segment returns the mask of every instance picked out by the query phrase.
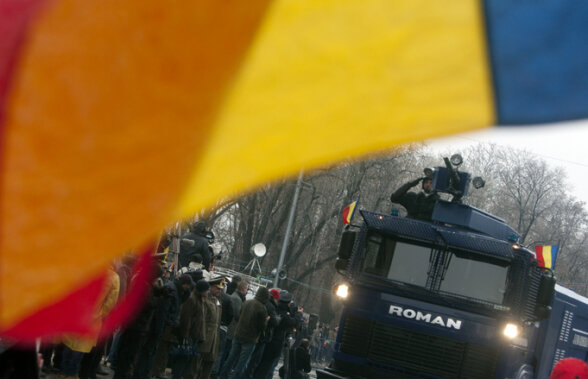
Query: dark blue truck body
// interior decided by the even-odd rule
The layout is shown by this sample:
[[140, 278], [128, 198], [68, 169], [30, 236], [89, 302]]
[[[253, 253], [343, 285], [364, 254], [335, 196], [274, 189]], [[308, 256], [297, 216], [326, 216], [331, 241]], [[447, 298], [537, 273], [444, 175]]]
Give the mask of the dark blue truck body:
[[537, 378], [547, 378], [556, 362], [566, 357], [575, 357], [588, 363], [588, 299], [564, 287], [556, 286], [556, 290], [550, 317], [542, 322], [539, 328], [537, 346]]
[[[537, 265], [534, 253], [516, 244], [518, 235], [500, 219], [465, 205], [442, 202], [428, 222], [363, 211], [364, 223], [354, 240], [352, 254], [346, 262], [345, 278], [349, 286], [349, 295], [345, 302], [331, 365], [326, 370], [317, 370], [318, 378], [505, 378], [516, 379], [547, 378], [553, 366], [559, 359], [571, 356], [588, 361], [588, 299], [557, 285], [549, 318], [541, 320], [536, 316], [542, 271]], [[513, 338], [506, 338], [502, 333], [509, 322], [519, 326], [520, 334]]]

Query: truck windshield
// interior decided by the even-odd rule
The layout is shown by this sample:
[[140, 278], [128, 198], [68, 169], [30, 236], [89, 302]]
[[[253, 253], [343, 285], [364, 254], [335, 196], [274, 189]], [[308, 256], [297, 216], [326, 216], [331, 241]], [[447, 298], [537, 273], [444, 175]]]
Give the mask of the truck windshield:
[[368, 239], [367, 247], [362, 267], [364, 272], [398, 282], [414, 285], [442, 294], [502, 305], [504, 298], [507, 282], [508, 266], [506, 262], [502, 263], [485, 259], [478, 255], [457, 250], [441, 250], [437, 247], [398, 241], [388, 237], [383, 237], [378, 234], [372, 234]]

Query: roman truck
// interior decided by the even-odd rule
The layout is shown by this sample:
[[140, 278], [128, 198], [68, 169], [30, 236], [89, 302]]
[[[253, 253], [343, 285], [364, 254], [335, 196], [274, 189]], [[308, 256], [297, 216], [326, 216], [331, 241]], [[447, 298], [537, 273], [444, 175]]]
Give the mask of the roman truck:
[[517, 379], [547, 378], [554, 364], [562, 358], [573, 357], [588, 361], [588, 299], [558, 285], [552, 270], [539, 264], [536, 253], [520, 243], [520, 235], [502, 219], [462, 202], [471, 181], [476, 187], [484, 184], [480, 177], [470, 180], [470, 174], [457, 169], [462, 160], [458, 155], [444, 160], [446, 164], [428, 172], [435, 191], [453, 196], [451, 200], [438, 199], [428, 221], [360, 209], [361, 225], [347, 225], [342, 235], [336, 267], [344, 279], [334, 290], [344, 303], [332, 360], [328, 367], [316, 371], [318, 378], [501, 378]]

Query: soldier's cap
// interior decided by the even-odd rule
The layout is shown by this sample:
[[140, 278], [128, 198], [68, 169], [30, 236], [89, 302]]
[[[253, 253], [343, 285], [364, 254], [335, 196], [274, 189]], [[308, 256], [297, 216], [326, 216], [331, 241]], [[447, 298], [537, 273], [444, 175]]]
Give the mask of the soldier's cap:
[[219, 277], [217, 278], [211, 279], [209, 282], [210, 286], [214, 286], [220, 288], [224, 288], [226, 283], [225, 277]]

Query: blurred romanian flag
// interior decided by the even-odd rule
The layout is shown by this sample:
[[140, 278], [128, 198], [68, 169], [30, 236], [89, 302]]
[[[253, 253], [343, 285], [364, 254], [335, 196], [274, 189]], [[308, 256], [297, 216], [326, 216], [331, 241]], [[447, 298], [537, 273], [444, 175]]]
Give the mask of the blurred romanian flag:
[[357, 203], [359, 201], [354, 201], [343, 209], [342, 216], [344, 225], [345, 224], [350, 224], [356, 209]]
[[1, 146], [0, 334], [22, 339], [63, 332], [88, 332], [93, 303], [108, 263], [133, 247], [149, 244], [168, 223], [269, 180], [348, 157], [363, 155], [401, 143], [496, 125], [538, 123], [587, 117], [588, 110], [588, 2], [570, 0], [529, 2], [518, 0], [436, 2], [421, 0], [297, 0], [169, 0], [0, 0], [0, 120]]
[[536, 245], [535, 248], [538, 264], [539, 267], [543, 267], [548, 268], [553, 270], [555, 266], [555, 263], [557, 256], [559, 246], [555, 245]]

